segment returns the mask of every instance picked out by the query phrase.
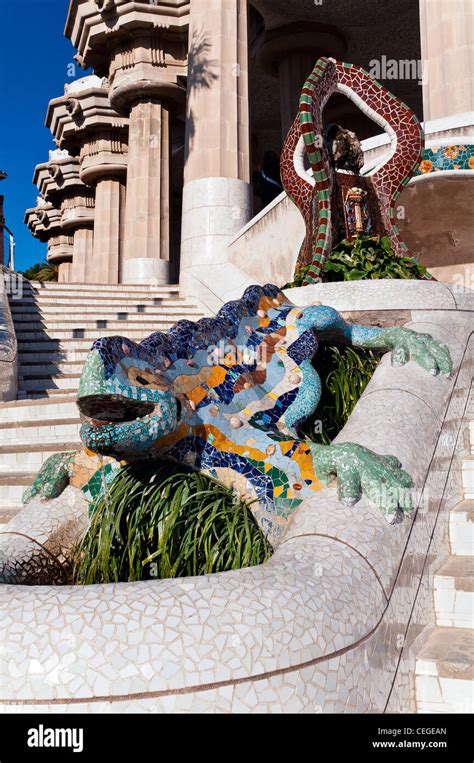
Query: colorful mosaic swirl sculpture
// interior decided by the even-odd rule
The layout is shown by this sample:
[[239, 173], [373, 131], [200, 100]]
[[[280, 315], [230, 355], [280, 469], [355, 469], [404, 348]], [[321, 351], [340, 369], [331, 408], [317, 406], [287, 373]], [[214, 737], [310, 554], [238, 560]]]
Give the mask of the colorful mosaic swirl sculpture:
[[338, 341], [366, 348], [393, 349], [392, 362], [402, 365], [412, 358], [432, 374], [451, 372], [449, 350], [430, 336], [399, 327], [375, 328], [345, 322], [335, 309], [318, 304], [299, 309], [274, 285], [248, 287], [241, 299], [225, 304], [214, 318], [205, 318], [195, 323], [182, 319], [167, 333], [156, 332], [138, 344], [119, 335], [96, 340], [88, 356], [80, 382], [78, 404], [85, 419], [80, 433], [87, 450], [77, 454], [57, 454], [48, 460], [25, 497], [25, 501], [38, 494], [49, 498], [59, 494], [69, 481], [82, 487], [90, 499], [102, 491], [121, 463], [146, 457], [173, 459], [210, 474], [251, 500], [255, 517], [273, 545], [278, 542], [292, 513], [303, 499], [310, 497], [337, 474], [339, 499], [352, 506], [363, 493], [378, 505], [390, 522], [411, 507], [409, 488], [412, 482], [395, 457], [376, 454], [357, 444], [317, 445], [298, 437], [298, 425], [316, 410], [321, 395], [321, 382], [311, 362], [321, 341]]
[[[360, 67], [323, 57], [318, 60], [302, 89], [298, 114], [286, 138], [281, 158], [281, 177], [286, 192], [299, 209], [305, 221], [306, 235], [298, 260], [300, 265], [311, 265], [304, 283], [318, 282], [325, 261], [331, 252], [333, 219], [331, 204], [333, 173], [327, 150], [322, 139], [323, 133], [322, 114], [324, 106], [331, 95], [337, 91], [344, 93], [372, 117], [386, 126], [391, 135], [391, 151], [387, 161], [368, 177], [377, 198], [383, 225], [396, 254], [400, 256], [411, 256], [406, 245], [401, 239], [396, 225], [394, 204], [402, 189], [416, 172], [423, 154], [424, 134], [418, 119], [409, 107], [397, 98]], [[302, 139], [313, 175], [313, 183], [306, 173], [300, 147]]]

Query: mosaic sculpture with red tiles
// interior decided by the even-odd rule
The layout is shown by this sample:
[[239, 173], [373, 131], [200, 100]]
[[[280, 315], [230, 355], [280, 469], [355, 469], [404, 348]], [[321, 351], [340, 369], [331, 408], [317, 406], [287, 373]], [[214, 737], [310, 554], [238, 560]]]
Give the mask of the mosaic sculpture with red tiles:
[[[323, 57], [319, 59], [304, 85], [301, 93], [299, 111], [286, 138], [281, 159], [281, 178], [287, 194], [299, 209], [305, 221], [306, 235], [298, 257], [298, 265], [310, 265], [304, 283], [312, 283], [321, 280], [321, 271], [333, 245], [343, 238], [365, 233], [388, 235], [393, 249], [398, 256], [412, 256], [400, 236], [396, 225], [394, 204], [402, 189], [416, 172], [422, 157], [424, 145], [424, 134], [419, 121], [411, 109], [358, 66]], [[322, 117], [323, 107], [335, 91], [342, 92], [389, 132], [391, 140], [389, 155], [385, 162], [371, 173], [361, 176], [358, 172], [363, 162], [363, 155], [355, 135], [334, 125], [329, 128], [338, 128], [332, 136], [323, 130]], [[344, 162], [336, 155], [337, 142], [343, 132], [348, 148]], [[312, 171], [312, 177], [305, 171], [304, 160], [305, 152]]]

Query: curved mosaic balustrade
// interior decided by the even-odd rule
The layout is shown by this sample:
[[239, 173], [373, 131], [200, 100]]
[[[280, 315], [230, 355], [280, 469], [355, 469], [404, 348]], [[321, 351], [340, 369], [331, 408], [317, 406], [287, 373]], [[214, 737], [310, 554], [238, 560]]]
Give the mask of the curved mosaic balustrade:
[[[357, 712], [410, 709], [410, 673], [413, 651], [430, 619], [429, 576], [443, 542], [443, 522], [452, 497], [446, 484], [447, 467], [452, 457], [472, 375], [472, 348], [468, 344], [473, 322], [467, 297], [441, 284], [382, 282], [343, 285], [336, 293], [332, 284], [304, 288], [307, 299], [333, 302], [341, 310], [376, 310], [390, 304], [393, 310], [409, 310], [413, 330], [430, 333], [449, 346], [454, 361], [453, 377], [432, 379], [413, 363], [394, 369], [384, 358], [338, 440], [352, 440], [383, 452], [388, 447], [413, 474], [418, 492], [415, 512], [400, 525], [387, 525], [374, 505], [363, 498], [356, 508], [340, 505], [331, 486], [303, 502], [271, 560], [261, 567], [204, 577], [91, 587], [2, 587], [2, 643], [0, 692], [3, 710], [140, 711], [235, 711]], [[73, 487], [56, 500], [65, 506]]]
[[457, 171], [474, 171], [474, 144], [466, 142], [462, 144], [452, 144], [448, 145], [432, 146], [425, 148], [422, 161], [421, 161], [415, 176], [431, 174], [436, 172]]

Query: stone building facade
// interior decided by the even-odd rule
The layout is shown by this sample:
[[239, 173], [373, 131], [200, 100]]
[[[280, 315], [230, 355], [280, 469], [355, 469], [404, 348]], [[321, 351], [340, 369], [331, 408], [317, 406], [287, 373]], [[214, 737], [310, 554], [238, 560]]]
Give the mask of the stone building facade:
[[[318, 57], [324, 55], [362, 65], [409, 105], [427, 123], [468, 114], [461, 134], [474, 136], [469, 0], [446, 4], [439, 0], [399, 0], [395, 15], [388, 0], [374, 4], [368, 0], [338, 0], [303, 4], [297, 0], [71, 0], [64, 33], [76, 48], [76, 63], [95, 72], [65, 85], [64, 93], [49, 102], [46, 120], [58, 147], [44, 164], [37, 165], [34, 178], [41, 195], [38, 208], [27, 211], [26, 220], [33, 234], [48, 242], [48, 259], [59, 264], [59, 280], [84, 283], [179, 284], [183, 293], [197, 297], [211, 310], [255, 279], [252, 264], [243, 267], [235, 240], [244, 238], [252, 259], [261, 255], [261, 245], [271, 234], [265, 227], [265, 212], [254, 181], [266, 152], [279, 153], [289, 125], [296, 114], [300, 87]], [[360, 138], [373, 142], [381, 130], [340, 92], [328, 102], [324, 118], [355, 130]], [[298, 250], [298, 230], [291, 246], [285, 239], [294, 233], [294, 220], [284, 203], [275, 208], [272, 221], [282, 233], [276, 258], [291, 248]], [[280, 273], [272, 258], [262, 258], [262, 280], [270, 280]], [[440, 255], [438, 278], [452, 271], [449, 249]], [[419, 192], [406, 200], [413, 219], [423, 202]], [[460, 199], [467, 198], [467, 189], [461, 188]]]

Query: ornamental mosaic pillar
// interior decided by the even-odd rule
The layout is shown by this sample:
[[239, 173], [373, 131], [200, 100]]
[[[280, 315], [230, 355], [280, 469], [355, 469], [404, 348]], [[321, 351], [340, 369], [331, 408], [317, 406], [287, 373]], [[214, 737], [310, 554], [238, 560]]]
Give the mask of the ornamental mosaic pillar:
[[123, 197], [127, 168], [127, 141], [128, 119], [118, 115], [110, 105], [108, 86], [105, 80], [94, 75], [84, 77], [65, 86], [64, 96], [51, 100], [48, 109], [46, 123], [55, 137], [57, 145], [79, 158], [79, 176], [81, 181], [95, 189], [95, 213], [92, 252], [85, 269], [85, 248], [91, 245], [90, 232], [83, 231], [78, 237], [76, 261], [81, 263], [80, 269], [75, 272], [76, 277], [82, 272], [88, 283], [119, 283], [121, 271], [121, 217], [124, 213]]
[[72, 3], [65, 32], [78, 50], [78, 58], [84, 67], [92, 66], [97, 74], [108, 78], [110, 104], [115, 111], [129, 120], [129, 144], [121, 271], [121, 281], [125, 283], [143, 283], [166, 284], [176, 279], [175, 265], [170, 258], [170, 114], [185, 113], [187, 32], [189, 17], [189, 0], [168, 0], [167, 4], [136, 2], [131, 5], [127, 0], [112, 0], [108, 2], [87, 0], [82, 3]]
[[473, 18], [472, 0], [457, 0], [450, 2], [443, 0], [420, 0], [420, 17], [421, 51], [423, 66], [423, 108], [425, 121], [441, 118], [474, 110], [474, 81], [472, 40]]
[[63, 233], [72, 239], [72, 266], [63, 274], [68, 276], [71, 282], [78, 283], [93, 283], [91, 261], [93, 245], [94, 210], [94, 191], [82, 182], [79, 175], [79, 158], [71, 157], [66, 150], [50, 151], [48, 162], [36, 166], [33, 180], [45, 201], [50, 202], [60, 213], [60, 226]]
[[200, 297], [211, 310], [220, 305], [211, 301], [213, 291], [222, 296], [235, 280], [236, 291], [246, 286], [228, 261], [227, 247], [232, 238], [252, 216], [252, 195], [250, 181], [247, 0], [191, 0], [188, 65], [188, 86], [182, 228], [180, 285], [182, 293]]

